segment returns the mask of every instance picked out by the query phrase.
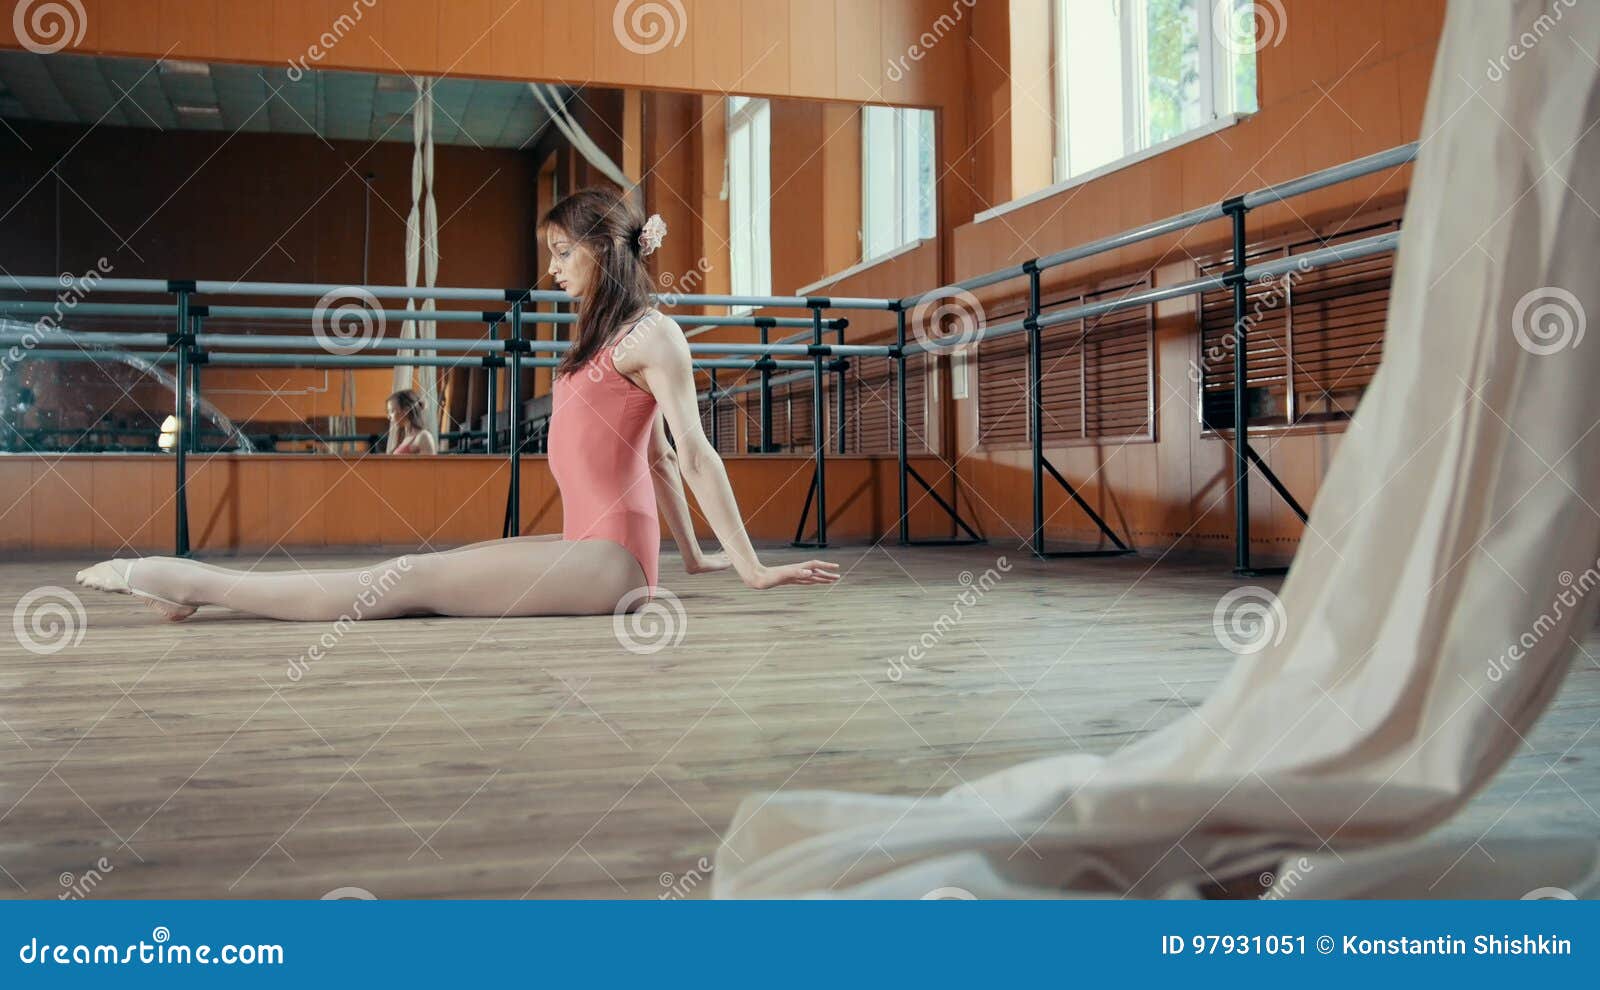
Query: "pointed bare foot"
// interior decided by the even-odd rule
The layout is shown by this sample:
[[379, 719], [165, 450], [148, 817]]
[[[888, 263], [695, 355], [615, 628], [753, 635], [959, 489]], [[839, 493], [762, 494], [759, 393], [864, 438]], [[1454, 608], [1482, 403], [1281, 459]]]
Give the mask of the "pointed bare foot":
[[136, 590], [129, 582], [133, 559], [115, 559], [98, 563], [77, 573], [76, 578], [77, 583], [99, 590], [121, 594], [129, 594], [136, 598], [166, 620], [175, 622], [185, 620], [197, 611], [197, 607], [173, 601]]

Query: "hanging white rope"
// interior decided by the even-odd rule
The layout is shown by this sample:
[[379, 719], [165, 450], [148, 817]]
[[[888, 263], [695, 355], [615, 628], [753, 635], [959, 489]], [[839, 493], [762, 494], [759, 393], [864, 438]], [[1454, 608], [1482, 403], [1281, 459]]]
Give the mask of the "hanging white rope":
[[[438, 231], [436, 206], [433, 194], [433, 80], [416, 80], [417, 97], [413, 110], [413, 143], [411, 205], [407, 218], [405, 252], [407, 288], [418, 286], [419, 263], [425, 259], [422, 275], [429, 290], [436, 285], [439, 255], [437, 244]], [[423, 399], [423, 426], [438, 436], [438, 404], [436, 400], [437, 369], [430, 367], [395, 366], [393, 373], [393, 390], [415, 388]], [[401, 325], [401, 339], [433, 339], [436, 335], [436, 321], [418, 321], [411, 315], [418, 310], [416, 299], [408, 296], [405, 308], [408, 315]], [[428, 313], [436, 309], [431, 295], [422, 300], [421, 310]], [[399, 441], [391, 431], [387, 448], [392, 451]], [[396, 356], [407, 357], [417, 352], [401, 349]]]

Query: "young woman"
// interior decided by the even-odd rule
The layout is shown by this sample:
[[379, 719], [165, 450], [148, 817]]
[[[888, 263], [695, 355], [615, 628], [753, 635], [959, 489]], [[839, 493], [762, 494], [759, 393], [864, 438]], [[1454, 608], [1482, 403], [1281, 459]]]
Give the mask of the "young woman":
[[420, 395], [414, 389], [402, 389], [391, 394], [386, 401], [391, 435], [395, 436], [397, 441], [390, 454], [437, 454], [437, 446], [433, 434], [425, 428], [422, 417], [423, 403]]
[[[201, 606], [218, 605], [279, 620], [327, 620], [425, 615], [472, 616], [593, 615], [635, 608], [657, 584], [660, 507], [691, 574], [731, 567], [753, 589], [834, 583], [838, 565], [820, 560], [774, 566], [763, 565], [747, 537], [723, 464], [701, 429], [690, 351], [679, 325], [650, 306], [651, 281], [642, 259], [657, 247], [666, 230], [658, 215], [646, 221], [629, 200], [600, 190], [585, 190], [555, 204], [538, 225], [551, 253], [550, 273], [558, 285], [581, 303], [572, 346], [556, 369], [548, 456], [563, 502], [563, 533], [486, 541], [450, 551], [407, 555], [361, 569], [262, 573], [234, 570], [174, 557], [108, 560], [78, 573], [78, 582], [97, 589], [136, 595], [169, 620], [184, 620]], [[726, 552], [707, 555], [697, 546], [683, 489], [686, 481]], [[667, 442], [666, 427], [676, 439], [676, 450]]]

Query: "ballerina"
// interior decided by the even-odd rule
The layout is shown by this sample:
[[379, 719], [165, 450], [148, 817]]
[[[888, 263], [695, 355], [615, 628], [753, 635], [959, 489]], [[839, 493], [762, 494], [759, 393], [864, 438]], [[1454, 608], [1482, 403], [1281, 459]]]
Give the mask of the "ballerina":
[[[751, 589], [831, 584], [839, 579], [838, 564], [816, 559], [774, 566], [761, 563], [747, 535], [723, 463], [701, 428], [690, 348], [679, 324], [650, 306], [651, 279], [642, 260], [658, 247], [666, 229], [659, 215], [646, 219], [627, 198], [592, 188], [557, 201], [538, 226], [551, 252], [550, 275], [580, 303], [573, 344], [555, 371], [547, 456], [564, 504], [562, 533], [490, 540], [447, 551], [409, 554], [362, 568], [268, 573], [242, 571], [172, 556], [107, 560], [77, 573], [80, 585], [136, 596], [168, 621], [185, 620], [199, 608], [214, 604], [273, 619], [308, 621], [424, 615], [488, 617], [603, 614], [634, 610], [657, 589], [661, 510], [690, 574], [733, 568]], [[687, 483], [725, 551], [708, 555], [697, 545], [683, 484]]]

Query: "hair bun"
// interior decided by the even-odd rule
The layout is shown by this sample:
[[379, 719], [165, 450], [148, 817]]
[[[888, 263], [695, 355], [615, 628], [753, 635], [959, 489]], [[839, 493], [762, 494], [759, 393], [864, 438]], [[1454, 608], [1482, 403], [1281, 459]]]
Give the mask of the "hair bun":
[[651, 214], [642, 227], [637, 239], [637, 243], [641, 256], [647, 256], [659, 248], [667, 231], [666, 223], [659, 214]]

